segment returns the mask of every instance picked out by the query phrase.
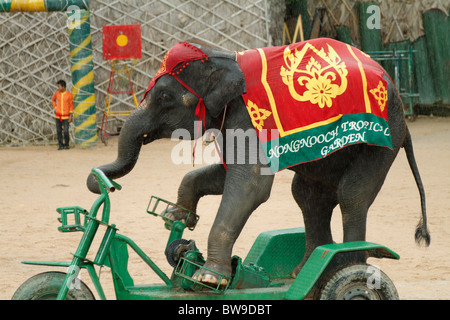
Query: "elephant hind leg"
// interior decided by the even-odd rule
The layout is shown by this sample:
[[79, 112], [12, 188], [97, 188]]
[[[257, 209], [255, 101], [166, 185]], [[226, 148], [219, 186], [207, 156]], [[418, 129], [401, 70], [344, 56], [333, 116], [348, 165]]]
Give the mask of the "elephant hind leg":
[[372, 147], [367, 146], [364, 150], [347, 169], [340, 180], [337, 193], [339, 203], [342, 214], [342, 218], [344, 237], [343, 242], [358, 241], [365, 241], [366, 237], [366, 221], [369, 208], [375, 199], [385, 180], [388, 171], [395, 158], [395, 153], [390, 150], [384, 148]]
[[[394, 153], [389, 150], [375, 149], [372, 147], [365, 150], [347, 169], [341, 179], [338, 188], [337, 194], [340, 208], [342, 215], [343, 237], [343, 242], [362, 241], [366, 241], [366, 226], [368, 211], [370, 207], [375, 199], [383, 184], [388, 171], [395, 157]], [[343, 265], [354, 262], [365, 263], [366, 259], [365, 252], [353, 252], [336, 256], [333, 262], [336, 265]]]
[[302, 260], [298, 266], [293, 270], [292, 277], [296, 277], [314, 249], [318, 246], [331, 243], [333, 242], [330, 223], [333, 210], [337, 205], [336, 190], [330, 186], [323, 183], [324, 182], [309, 179], [297, 172], [293, 178], [292, 187], [292, 193], [295, 200], [299, 206], [303, 214], [305, 229], [305, 252]]

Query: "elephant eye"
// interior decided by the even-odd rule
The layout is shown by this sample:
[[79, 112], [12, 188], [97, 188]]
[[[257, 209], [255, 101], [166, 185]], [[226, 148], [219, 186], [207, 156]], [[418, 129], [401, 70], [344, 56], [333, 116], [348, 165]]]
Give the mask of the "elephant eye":
[[162, 92], [159, 97], [160, 102], [166, 101], [170, 99], [170, 95], [164, 92]]

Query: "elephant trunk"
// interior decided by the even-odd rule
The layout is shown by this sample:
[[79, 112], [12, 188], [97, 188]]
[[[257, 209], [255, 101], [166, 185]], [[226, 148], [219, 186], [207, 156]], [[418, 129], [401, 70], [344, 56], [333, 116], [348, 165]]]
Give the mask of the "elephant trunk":
[[[130, 172], [134, 167], [138, 159], [142, 144], [150, 141], [147, 133], [151, 131], [149, 127], [150, 122], [148, 118], [143, 115], [145, 108], [141, 106], [131, 113], [124, 125], [120, 133], [118, 145], [118, 156], [114, 162], [100, 166], [97, 168], [104, 172], [107, 177], [113, 180], [124, 176]], [[88, 177], [87, 182], [87, 186], [90, 191], [94, 193], [100, 193], [100, 189], [97, 181], [94, 175], [91, 173]]]

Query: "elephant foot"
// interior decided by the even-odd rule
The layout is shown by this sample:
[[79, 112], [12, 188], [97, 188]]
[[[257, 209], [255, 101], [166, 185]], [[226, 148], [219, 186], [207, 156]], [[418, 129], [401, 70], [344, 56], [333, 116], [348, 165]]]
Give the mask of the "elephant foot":
[[299, 265], [296, 266], [292, 272], [292, 278], [294, 278], [295, 279], [298, 275], [303, 267], [306, 261], [302, 261]]
[[299, 264], [293, 269], [292, 274], [291, 274], [294, 279], [296, 278], [306, 263], [311, 254], [312, 251], [308, 251], [304, 254], [303, 258]]
[[192, 279], [200, 282], [212, 287], [225, 287], [228, 283], [228, 279], [220, 276], [219, 274], [223, 275], [229, 278], [231, 275], [231, 263], [225, 264], [212, 263], [207, 261], [203, 267], [207, 269], [198, 269], [192, 277]]
[[220, 280], [220, 285], [219, 282], [219, 278], [217, 275], [213, 274], [206, 274], [202, 275], [198, 275], [198, 280], [196, 275], [193, 276], [193, 279], [195, 279], [199, 282], [203, 283], [211, 287], [215, 287], [219, 286], [220, 287], [224, 287], [228, 284], [228, 280], [224, 278]]
[[194, 214], [190, 214], [185, 210], [176, 207], [168, 209], [164, 214], [164, 217], [171, 220], [176, 221], [180, 221], [188, 227], [188, 228], [193, 229], [196, 225], [198, 221], [198, 217]]

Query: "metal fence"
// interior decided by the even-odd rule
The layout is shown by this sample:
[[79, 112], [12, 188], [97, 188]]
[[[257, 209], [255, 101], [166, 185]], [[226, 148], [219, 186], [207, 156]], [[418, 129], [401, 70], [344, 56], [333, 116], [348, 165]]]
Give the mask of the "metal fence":
[[[139, 100], [151, 79], [159, 67], [165, 52], [177, 42], [195, 38], [227, 50], [239, 50], [270, 45], [272, 40], [270, 32], [271, 6], [280, 7], [279, 2], [268, 0], [197, 0], [193, 1], [169, 0], [112, 0], [91, 1], [91, 29], [94, 63], [95, 85], [97, 119], [101, 119], [109, 80], [110, 65], [102, 59], [102, 29], [104, 25], [140, 24], [142, 32], [142, 58], [133, 66], [132, 83]], [[0, 13], [0, 145], [45, 144], [52, 143], [56, 138], [52, 104], [50, 100], [56, 89], [57, 79], [65, 79], [71, 91], [71, 77], [69, 43], [67, 28], [67, 14], [58, 12], [50, 13], [28, 13]], [[118, 96], [111, 103], [111, 107], [134, 108], [132, 97]]]

